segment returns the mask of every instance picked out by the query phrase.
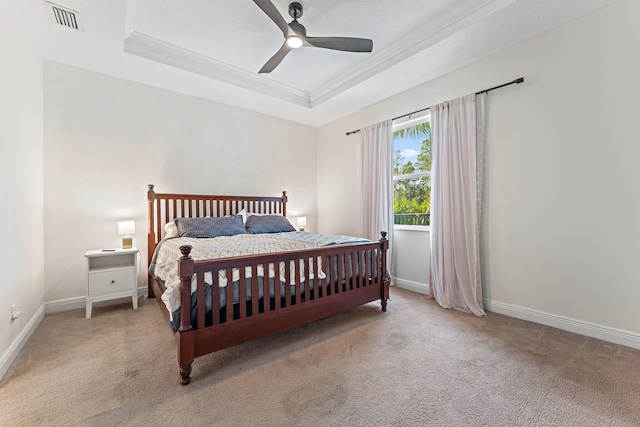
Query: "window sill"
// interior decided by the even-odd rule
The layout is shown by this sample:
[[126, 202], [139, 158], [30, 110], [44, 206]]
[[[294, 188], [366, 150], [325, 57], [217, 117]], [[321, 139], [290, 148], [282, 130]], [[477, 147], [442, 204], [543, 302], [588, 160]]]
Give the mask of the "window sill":
[[394, 230], [411, 231], [422, 231], [420, 232], [430, 231], [430, 226], [422, 226], [402, 225], [394, 225]]

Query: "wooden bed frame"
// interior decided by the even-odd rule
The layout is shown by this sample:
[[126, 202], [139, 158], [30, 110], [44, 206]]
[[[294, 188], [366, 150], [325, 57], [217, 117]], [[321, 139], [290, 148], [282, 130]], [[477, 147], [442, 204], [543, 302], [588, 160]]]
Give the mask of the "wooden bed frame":
[[[389, 293], [389, 280], [386, 270], [386, 252], [389, 246], [385, 231], [379, 242], [348, 244], [303, 250], [195, 261], [190, 257], [191, 246], [181, 246], [182, 257], [178, 260], [181, 285], [181, 307], [192, 307], [191, 283], [193, 275], [197, 275], [196, 308], [196, 321], [192, 323], [190, 310], [181, 309], [179, 330], [175, 333], [177, 344], [181, 382], [184, 386], [190, 382], [191, 366], [194, 358], [304, 324], [380, 299], [385, 312]], [[281, 197], [218, 196], [156, 193], [153, 185], [148, 185], [148, 260], [150, 264], [155, 249], [163, 234], [164, 224], [178, 217], [224, 216], [239, 213], [242, 209], [254, 213], [286, 215], [287, 196], [284, 190]], [[286, 295], [281, 295], [280, 286], [273, 286], [275, 297], [261, 301], [255, 297], [245, 303], [228, 304], [218, 311], [219, 301], [218, 270], [226, 271], [226, 277], [232, 277], [232, 269], [239, 269], [240, 283], [251, 280], [252, 295], [259, 295], [257, 267], [262, 266], [266, 272], [270, 263], [275, 270], [275, 278], [280, 277], [280, 264], [288, 265], [295, 260], [294, 278], [286, 267], [283, 275], [291, 286], [284, 286]], [[337, 271], [333, 280], [324, 279], [314, 280], [301, 291], [300, 263], [306, 271]], [[155, 296], [168, 320], [169, 313], [161, 298], [164, 287], [156, 277], [149, 275], [148, 290], [149, 299]], [[214, 280], [211, 294], [213, 311], [207, 316], [205, 312], [204, 272], [211, 272]], [[233, 301], [233, 286], [226, 286], [226, 301]], [[245, 286], [238, 286], [241, 301], [247, 300]], [[348, 275], [339, 266], [343, 263], [344, 269], [365, 273]], [[246, 279], [245, 268], [252, 268], [251, 278]]]

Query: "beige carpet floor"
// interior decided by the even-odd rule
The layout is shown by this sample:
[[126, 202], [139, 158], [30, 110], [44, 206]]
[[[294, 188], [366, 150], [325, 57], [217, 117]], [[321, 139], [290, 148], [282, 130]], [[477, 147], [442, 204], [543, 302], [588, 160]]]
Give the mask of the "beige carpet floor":
[[108, 426], [112, 425], [143, 426], [577, 426], [640, 426], [640, 351], [491, 313], [481, 318], [441, 308], [424, 296], [393, 287], [387, 313], [383, 313], [376, 302], [302, 327], [196, 359], [190, 386], [179, 385], [174, 338], [156, 302], [142, 299], [139, 310], [132, 310], [129, 302], [96, 306], [92, 319], [84, 319], [84, 309], [46, 316], [0, 384], [0, 426]]

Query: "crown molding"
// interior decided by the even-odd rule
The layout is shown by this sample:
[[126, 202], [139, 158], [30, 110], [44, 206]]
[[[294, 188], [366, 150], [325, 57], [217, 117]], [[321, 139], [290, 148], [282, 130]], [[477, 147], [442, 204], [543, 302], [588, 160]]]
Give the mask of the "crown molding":
[[169, 43], [139, 32], [133, 31], [124, 41], [124, 52], [177, 68], [219, 81], [233, 85], [309, 108], [311, 104], [309, 93], [275, 81], [262, 78], [255, 74]]
[[131, 54], [242, 88], [308, 108], [313, 108], [327, 101], [456, 33], [470, 26], [493, 13], [515, 2], [515, 0], [466, 0], [458, 2], [435, 17], [381, 50], [367, 57], [355, 67], [341, 74], [309, 93], [270, 79], [266, 79], [259, 75], [169, 43], [137, 31], [132, 31], [124, 41], [124, 51]]
[[351, 70], [338, 76], [319, 88], [311, 92], [310, 96], [312, 108], [324, 102], [403, 61], [486, 17], [499, 10], [513, 3], [516, 0], [485, 0], [481, 2], [470, 0], [458, 2], [458, 3], [386, 47], [380, 51], [368, 57]]

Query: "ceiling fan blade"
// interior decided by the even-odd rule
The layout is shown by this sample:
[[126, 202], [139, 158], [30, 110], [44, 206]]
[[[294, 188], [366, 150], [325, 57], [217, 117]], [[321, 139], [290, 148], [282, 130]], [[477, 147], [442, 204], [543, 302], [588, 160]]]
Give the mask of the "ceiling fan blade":
[[305, 39], [310, 45], [321, 48], [352, 52], [371, 52], [373, 47], [373, 42], [369, 39], [344, 37], [306, 37]]
[[265, 64], [259, 72], [260, 73], [269, 73], [275, 69], [289, 52], [292, 48], [289, 47], [286, 42], [282, 46], [279, 51], [270, 58]]
[[287, 23], [270, 0], [254, 0], [254, 3], [264, 11], [267, 16], [280, 28], [286, 38], [289, 32], [289, 28]]

